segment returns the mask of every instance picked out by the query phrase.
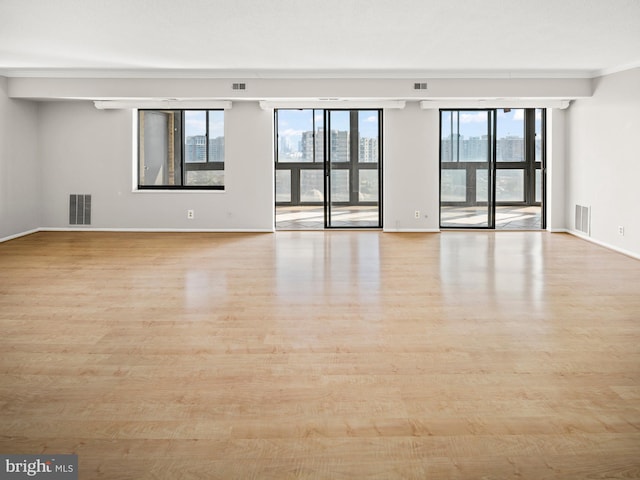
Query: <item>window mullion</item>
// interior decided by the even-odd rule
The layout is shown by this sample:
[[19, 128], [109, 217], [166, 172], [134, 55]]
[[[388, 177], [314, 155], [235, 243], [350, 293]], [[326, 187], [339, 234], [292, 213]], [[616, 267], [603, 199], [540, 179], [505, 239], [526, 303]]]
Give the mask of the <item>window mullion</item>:
[[210, 135], [209, 126], [209, 111], [206, 111], [205, 116], [206, 121], [205, 140], [205, 163], [209, 163], [210, 159], [209, 150], [210, 142], [210, 138], [209, 133]]
[[185, 116], [185, 111], [182, 109], [180, 113], [181, 117], [180, 133], [181, 139], [181, 155], [180, 159], [181, 173], [181, 186], [186, 186], [186, 174], [187, 176], [186, 170], [185, 151], [186, 139]]

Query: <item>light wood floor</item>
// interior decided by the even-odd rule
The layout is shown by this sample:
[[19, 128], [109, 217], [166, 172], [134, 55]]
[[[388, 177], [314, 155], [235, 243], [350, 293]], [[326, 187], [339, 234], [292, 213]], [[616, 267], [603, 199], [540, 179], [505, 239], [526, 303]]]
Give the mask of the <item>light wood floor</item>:
[[536, 479], [640, 478], [640, 262], [568, 235], [536, 232], [447, 232], [440, 234], [403, 234], [331, 231], [266, 234], [38, 233], [0, 245], [0, 453], [77, 453], [81, 479], [285, 479], [289, 478]]

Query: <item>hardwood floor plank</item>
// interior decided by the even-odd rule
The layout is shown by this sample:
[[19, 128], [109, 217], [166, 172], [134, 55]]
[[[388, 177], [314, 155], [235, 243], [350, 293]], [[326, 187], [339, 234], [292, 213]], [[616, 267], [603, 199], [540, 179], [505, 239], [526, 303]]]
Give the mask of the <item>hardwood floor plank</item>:
[[640, 478], [640, 262], [570, 236], [537, 232], [448, 232], [440, 234], [386, 234], [379, 232], [320, 231], [255, 234], [101, 233], [95, 232], [39, 233], [0, 244], [0, 453], [78, 453], [82, 479], [210, 478], [514, 478], [523, 479]]

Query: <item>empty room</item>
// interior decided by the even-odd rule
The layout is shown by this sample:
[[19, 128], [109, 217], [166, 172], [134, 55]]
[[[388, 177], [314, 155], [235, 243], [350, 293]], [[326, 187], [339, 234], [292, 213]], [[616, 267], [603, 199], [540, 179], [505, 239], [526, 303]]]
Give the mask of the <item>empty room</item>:
[[640, 478], [640, 157], [636, 143], [640, 129], [640, 4], [637, 0], [447, 0], [180, 0], [0, 0], [0, 477], [88, 479], [536, 479]]

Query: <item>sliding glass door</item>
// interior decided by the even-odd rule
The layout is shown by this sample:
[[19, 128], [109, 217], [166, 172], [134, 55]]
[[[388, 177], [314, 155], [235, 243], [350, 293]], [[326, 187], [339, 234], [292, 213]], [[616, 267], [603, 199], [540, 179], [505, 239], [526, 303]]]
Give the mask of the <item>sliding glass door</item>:
[[545, 109], [516, 109], [504, 108], [499, 109], [465, 110], [441, 110], [440, 115], [440, 224], [442, 228], [490, 228], [524, 230], [545, 228], [544, 202], [545, 192]]
[[327, 115], [327, 153], [325, 169], [326, 182], [326, 227], [380, 227], [380, 155], [380, 112], [376, 110], [371, 111], [357, 110], [328, 110]]
[[452, 111], [442, 110], [441, 115], [441, 144], [440, 183], [441, 227], [494, 228], [494, 185], [495, 110], [480, 110]]
[[382, 226], [381, 209], [381, 110], [314, 110], [310, 109], [292, 110], [276, 110], [276, 162], [275, 166], [276, 230], [303, 230], [329, 228], [378, 228]]

